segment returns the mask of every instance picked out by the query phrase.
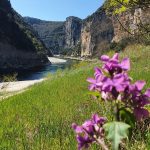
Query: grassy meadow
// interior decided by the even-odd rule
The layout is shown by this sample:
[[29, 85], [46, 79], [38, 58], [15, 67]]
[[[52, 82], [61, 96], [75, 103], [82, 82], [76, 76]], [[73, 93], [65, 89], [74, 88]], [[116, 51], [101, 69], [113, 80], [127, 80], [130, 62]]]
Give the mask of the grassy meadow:
[[[93, 76], [94, 71], [93, 70], [94, 66], [102, 66], [97, 62], [84, 63], [79, 64], [72, 69], [63, 71], [59, 71], [54, 75], [49, 76], [47, 80], [42, 83], [33, 86], [26, 91], [20, 94], [11, 97], [0, 102], [0, 150], [77, 150], [77, 144], [75, 139], [75, 135], [71, 127], [71, 123], [75, 122], [80, 124], [86, 119], [90, 118], [92, 113], [98, 112], [101, 116], [106, 115], [111, 119], [111, 113], [109, 107], [106, 109], [103, 104], [93, 100], [89, 94], [88, 89], [88, 84], [86, 80], [89, 76]], [[132, 62], [130, 74], [133, 80], [146, 80], [147, 84], [146, 87], [150, 87], [150, 46], [133, 45], [126, 48], [125, 52], [121, 52], [121, 57], [129, 56]], [[125, 149], [130, 150], [150, 150], [150, 130], [145, 135], [139, 131], [134, 139], [128, 141]], [[99, 149], [95, 144], [91, 149]], [[113, 52], [111, 51], [107, 53], [112, 56]]]

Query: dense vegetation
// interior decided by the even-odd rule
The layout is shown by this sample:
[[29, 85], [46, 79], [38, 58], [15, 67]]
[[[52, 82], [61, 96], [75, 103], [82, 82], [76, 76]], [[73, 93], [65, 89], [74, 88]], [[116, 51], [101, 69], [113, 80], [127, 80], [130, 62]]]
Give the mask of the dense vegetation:
[[[48, 149], [57, 150], [61, 149], [68, 150], [76, 150], [76, 144], [74, 134], [71, 128], [72, 122], [82, 123], [85, 119], [90, 118], [91, 114], [96, 112], [109, 118], [111, 115], [110, 109], [105, 110], [102, 103], [98, 107], [96, 101], [93, 101], [88, 93], [88, 84], [86, 81], [87, 77], [93, 76], [93, 67], [97, 65], [98, 66], [102, 66], [98, 62], [92, 63], [83, 63], [74, 67], [74, 69], [64, 71], [60, 71], [56, 74], [51, 76], [44, 82], [40, 84], [35, 85], [25, 92], [9, 98], [4, 100], [0, 102], [0, 149], [44, 149], [44, 150]], [[150, 70], [150, 60], [149, 62], [150, 55], [149, 46], [146, 47], [138, 45], [136, 46], [134, 45], [129, 47], [123, 52], [121, 52], [121, 57], [128, 56], [131, 60], [132, 64], [132, 70], [130, 74], [134, 80], [143, 79], [147, 81], [147, 87], [150, 87], [149, 77], [150, 75], [149, 68]], [[126, 149], [131, 150], [139, 150], [143, 149], [147, 150], [150, 149], [150, 131], [146, 129], [142, 131], [139, 129], [126, 145]], [[92, 149], [97, 149], [97, 145], [93, 145]], [[111, 51], [107, 54], [112, 55], [113, 52]]]

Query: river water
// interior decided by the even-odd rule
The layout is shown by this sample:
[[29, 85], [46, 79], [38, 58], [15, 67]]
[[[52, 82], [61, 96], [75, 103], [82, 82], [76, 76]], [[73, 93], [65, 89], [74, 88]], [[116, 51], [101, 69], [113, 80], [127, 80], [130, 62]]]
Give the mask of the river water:
[[61, 69], [62, 70], [67, 69], [65, 68], [69, 68], [74, 64], [80, 62], [78, 61], [73, 60], [69, 59], [68, 59], [66, 63], [58, 64], [50, 64], [46, 65], [41, 68], [30, 71], [27, 71], [19, 72], [17, 76], [17, 80], [19, 81], [32, 80], [44, 78], [46, 76], [50, 73], [52, 73], [52, 74]]

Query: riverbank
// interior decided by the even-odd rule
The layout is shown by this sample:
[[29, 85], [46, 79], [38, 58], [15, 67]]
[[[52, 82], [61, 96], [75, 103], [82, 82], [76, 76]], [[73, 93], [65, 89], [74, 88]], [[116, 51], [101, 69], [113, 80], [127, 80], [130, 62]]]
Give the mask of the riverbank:
[[[10, 93], [10, 92], [12, 93], [21, 91], [37, 83], [39, 83], [45, 80], [44, 78], [40, 79], [30, 80], [22, 81], [6, 82], [0, 83], [0, 92], [2, 93], [6, 92], [4, 93]], [[62, 64], [67, 62], [67, 60], [54, 57], [48, 57], [49, 61], [53, 64]]]
[[43, 79], [38, 79], [40, 80], [36, 80], [22, 81], [8, 82], [6, 82], [0, 83], [0, 88], [1, 92], [17, 92], [25, 89], [37, 83], [39, 83], [45, 80]]
[[[44, 80], [45, 80], [43, 76], [41, 79], [34, 79], [32, 80], [28, 79], [24, 81], [18, 81], [10, 82], [6, 82], [0, 83], [0, 93], [5, 93], [6, 96], [8, 94], [6, 93], [11, 93], [12, 96], [14, 94], [12, 93], [20, 92], [24, 91], [24, 90], [33, 85], [37, 83], [39, 83], [43, 81]], [[81, 61], [85, 61], [85, 59], [83, 58], [76, 57], [72, 57], [66, 56], [62, 58], [60, 58], [56, 56], [57, 57], [48, 57], [48, 58], [52, 65], [55, 64], [53, 65], [57, 64], [56, 65], [58, 64], [59, 65], [67, 63], [70, 60], [65, 60], [68, 59]], [[88, 59], [87, 59], [87, 61], [93, 61]]]

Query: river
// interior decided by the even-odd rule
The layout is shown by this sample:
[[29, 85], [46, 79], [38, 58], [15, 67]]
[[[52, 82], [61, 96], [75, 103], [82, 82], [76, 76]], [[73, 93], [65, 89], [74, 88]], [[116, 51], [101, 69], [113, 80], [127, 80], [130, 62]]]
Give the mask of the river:
[[33, 80], [35, 80], [43, 78], [49, 74], [49, 73], [53, 73], [52, 74], [61, 69], [62, 70], [67, 69], [65, 68], [69, 68], [74, 64], [79, 62], [79, 61], [68, 59], [66, 63], [53, 64], [49, 64], [44, 66], [41, 68], [30, 71], [23, 71], [18, 73], [17, 78], [18, 81]]

